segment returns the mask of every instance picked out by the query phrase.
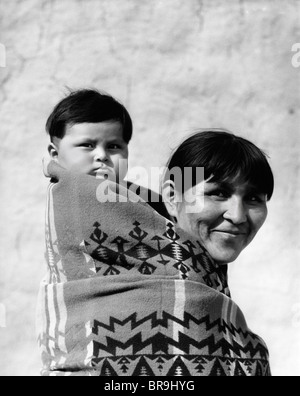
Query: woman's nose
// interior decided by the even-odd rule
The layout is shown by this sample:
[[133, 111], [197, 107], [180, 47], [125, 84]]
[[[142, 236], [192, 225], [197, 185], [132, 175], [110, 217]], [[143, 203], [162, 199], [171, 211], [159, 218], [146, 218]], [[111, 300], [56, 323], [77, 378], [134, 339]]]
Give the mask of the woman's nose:
[[106, 150], [102, 147], [97, 147], [95, 150], [95, 161], [99, 161], [103, 162], [107, 161], [108, 158]]
[[247, 222], [247, 210], [242, 199], [234, 197], [227, 201], [228, 205], [226, 212], [225, 212], [223, 218], [237, 225]]

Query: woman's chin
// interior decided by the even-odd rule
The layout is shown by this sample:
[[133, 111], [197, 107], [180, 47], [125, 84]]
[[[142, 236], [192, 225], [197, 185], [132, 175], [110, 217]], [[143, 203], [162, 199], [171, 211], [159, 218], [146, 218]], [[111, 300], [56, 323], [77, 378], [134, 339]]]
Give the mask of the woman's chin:
[[228, 250], [220, 250], [216, 251], [214, 248], [211, 252], [210, 249], [207, 249], [208, 252], [212, 258], [216, 263], [220, 265], [225, 265], [234, 262], [239, 256], [241, 252], [234, 251]]
[[206, 249], [215, 262], [222, 265], [232, 263], [236, 260], [247, 245], [245, 238], [236, 237], [238, 238], [221, 238], [218, 236], [210, 240], [205, 244]]

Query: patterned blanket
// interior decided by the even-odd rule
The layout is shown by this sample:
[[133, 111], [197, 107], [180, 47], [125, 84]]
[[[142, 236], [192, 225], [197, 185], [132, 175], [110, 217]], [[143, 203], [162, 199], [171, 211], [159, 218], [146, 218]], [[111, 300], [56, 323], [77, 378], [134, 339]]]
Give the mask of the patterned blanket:
[[[87, 175], [79, 175], [68, 172], [53, 162], [47, 167], [52, 179], [49, 187], [46, 217], [46, 240], [48, 272], [40, 287], [37, 325], [43, 365], [42, 375], [71, 376], [269, 376], [268, 350], [263, 341], [249, 330], [241, 311], [230, 297], [227, 282], [227, 267], [217, 267], [198, 241], [193, 240], [171, 222], [160, 215], [146, 202], [131, 202], [138, 196], [130, 195], [130, 202], [123, 202], [129, 192], [124, 188], [109, 183], [104, 194], [103, 182]], [[110, 200], [119, 202], [104, 202], [103, 195]]]

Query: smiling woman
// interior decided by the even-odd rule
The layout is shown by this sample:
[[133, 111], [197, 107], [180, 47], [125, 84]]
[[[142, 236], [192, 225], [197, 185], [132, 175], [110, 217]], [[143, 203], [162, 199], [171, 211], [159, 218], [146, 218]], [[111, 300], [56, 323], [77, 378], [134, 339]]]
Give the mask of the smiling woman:
[[[163, 195], [167, 210], [179, 227], [200, 241], [214, 260], [221, 265], [235, 261], [243, 250], [250, 244], [266, 220], [268, 212], [267, 203], [272, 198], [274, 187], [274, 178], [265, 154], [251, 142], [222, 130], [213, 130], [198, 133], [186, 140], [176, 151], [169, 162], [167, 176], [164, 181], [163, 190]], [[181, 174], [185, 175], [184, 168], [190, 168], [194, 170], [204, 167], [204, 180], [199, 181], [194, 178], [190, 186], [183, 182], [178, 183], [174, 178], [167, 177], [175, 167], [182, 170]], [[191, 192], [196, 185], [200, 193], [194, 196], [194, 201], [191, 200]], [[192, 204], [193, 210], [188, 210]], [[181, 185], [185, 186], [183, 191]]]

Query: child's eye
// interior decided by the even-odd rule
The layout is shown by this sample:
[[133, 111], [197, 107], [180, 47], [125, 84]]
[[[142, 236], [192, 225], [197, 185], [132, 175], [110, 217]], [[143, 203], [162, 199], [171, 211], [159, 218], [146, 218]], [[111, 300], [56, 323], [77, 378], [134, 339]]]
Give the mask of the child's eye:
[[94, 148], [94, 144], [90, 143], [83, 143], [79, 145], [81, 146], [80, 147], [92, 149]]
[[112, 144], [108, 146], [108, 149], [111, 150], [117, 150], [121, 149], [121, 146], [118, 144]]

